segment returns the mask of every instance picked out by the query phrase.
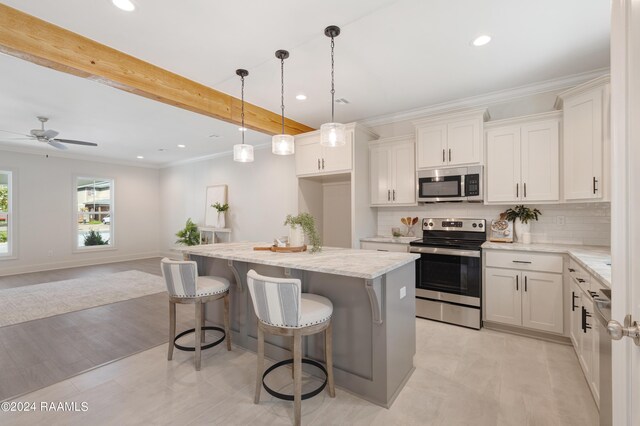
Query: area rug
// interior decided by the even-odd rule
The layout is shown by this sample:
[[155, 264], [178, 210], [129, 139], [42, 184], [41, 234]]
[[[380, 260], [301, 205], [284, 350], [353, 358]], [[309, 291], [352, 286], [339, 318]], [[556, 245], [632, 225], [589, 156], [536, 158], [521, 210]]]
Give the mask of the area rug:
[[48, 317], [113, 303], [167, 291], [162, 277], [135, 270], [130, 270], [116, 273], [13, 288], [0, 290], [0, 327]]

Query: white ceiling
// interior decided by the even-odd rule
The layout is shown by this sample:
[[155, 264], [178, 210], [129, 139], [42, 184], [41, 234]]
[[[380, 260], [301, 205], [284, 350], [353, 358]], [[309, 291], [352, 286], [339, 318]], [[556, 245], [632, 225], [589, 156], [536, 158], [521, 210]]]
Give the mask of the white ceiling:
[[[109, 0], [58, 0], [52, 3], [33, 0], [1, 0], [6, 4], [182, 75], [239, 97], [239, 83], [234, 71], [240, 67], [247, 68], [246, 100], [274, 111], [279, 111], [279, 64], [274, 51], [283, 47], [292, 53], [285, 66], [287, 116], [316, 128], [329, 119], [329, 40], [322, 34], [325, 26], [336, 23], [343, 29], [336, 41], [336, 96], [349, 99], [350, 105], [337, 105], [337, 120], [345, 122], [382, 115], [552, 79], [609, 66], [609, 0], [349, 0], [287, 0], [219, 2], [196, 0], [134, 0], [137, 10], [129, 14], [115, 8]], [[101, 107], [94, 111], [86, 98], [85, 83], [73, 76], [63, 92], [89, 103], [72, 117], [69, 104], [55, 104], [56, 96], [47, 96], [50, 113], [59, 117], [50, 125], [61, 132], [61, 137], [80, 138], [99, 134], [109, 141], [132, 144], [151, 149], [157, 147], [152, 142], [161, 136], [153, 129], [159, 126], [170, 142], [180, 137], [194, 141], [202, 136], [201, 130], [228, 126], [188, 113], [123, 94], [117, 109], [128, 111], [122, 123], [105, 120], [120, 117], [103, 115], [104, 103], [94, 99]], [[34, 88], [43, 84], [25, 80], [22, 103], [38, 102]], [[479, 48], [470, 47], [470, 41], [481, 32], [494, 37], [489, 45]], [[203, 141], [201, 148], [209, 153], [229, 148], [235, 141], [229, 140], [228, 144]], [[19, 121], [20, 125], [40, 112], [36, 104], [28, 117]], [[306, 93], [308, 100], [301, 102], [293, 98], [298, 93]], [[75, 134], [62, 133], [64, 129], [75, 132], [79, 122], [87, 123]], [[3, 99], [0, 103], [3, 120], [6, 105]], [[143, 134], [150, 135], [148, 142], [139, 141]], [[114, 103], [116, 94], [104, 94]], [[116, 89], [104, 88], [106, 93]]]

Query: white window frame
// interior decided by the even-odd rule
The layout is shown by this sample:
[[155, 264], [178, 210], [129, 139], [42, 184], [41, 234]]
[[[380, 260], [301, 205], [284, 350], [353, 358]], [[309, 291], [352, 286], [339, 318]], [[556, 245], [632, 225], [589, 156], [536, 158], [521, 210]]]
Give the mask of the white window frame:
[[6, 212], [8, 221], [7, 238], [7, 244], [8, 250], [6, 254], [0, 254], [0, 260], [13, 260], [17, 259], [17, 228], [16, 224], [17, 210], [15, 205], [17, 198], [15, 193], [16, 183], [16, 170], [13, 169], [0, 167], [0, 173], [4, 173], [8, 174], [8, 186], [9, 190], [8, 195], [8, 211]]
[[[111, 177], [104, 177], [86, 174], [73, 175], [72, 184], [73, 195], [72, 228], [73, 241], [72, 252], [77, 253], [85, 253], [90, 252], [116, 250], [115, 227], [115, 179]], [[110, 181], [110, 210], [109, 215], [111, 219], [109, 245], [83, 246], [78, 245], [78, 194], [77, 188], [79, 179], [90, 179], [96, 181]]]

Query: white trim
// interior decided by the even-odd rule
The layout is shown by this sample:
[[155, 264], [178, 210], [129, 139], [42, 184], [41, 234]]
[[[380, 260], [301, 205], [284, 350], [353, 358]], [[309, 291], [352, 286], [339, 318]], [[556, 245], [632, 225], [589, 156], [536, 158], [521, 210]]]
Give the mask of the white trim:
[[553, 111], [510, 118], [486, 122], [483, 129], [488, 130], [492, 128], [499, 127], [523, 124], [532, 121], [557, 120], [562, 120], [562, 111], [555, 110], [557, 111]]
[[[72, 248], [71, 252], [74, 254], [87, 253], [102, 251], [116, 250], [115, 225], [116, 221], [115, 216], [115, 193], [116, 179], [112, 177], [94, 176], [89, 176], [86, 174], [72, 174], [72, 188], [73, 193], [72, 198], [73, 205], [71, 227], [72, 239]], [[77, 217], [78, 213], [77, 186], [78, 179], [87, 179], [110, 181], [110, 202], [109, 217], [111, 218], [110, 225], [110, 231], [109, 244], [98, 246], [79, 246], [78, 243]]]
[[0, 255], [0, 261], [14, 260], [18, 260], [18, 228], [16, 219], [18, 215], [17, 200], [17, 169], [10, 167], [0, 167], [0, 171], [9, 173], [8, 182], [8, 186], [9, 190], [8, 195], [8, 211], [7, 211], [9, 222], [7, 230], [7, 241], [8, 253], [5, 255]]
[[557, 110], [562, 109], [563, 99], [569, 97], [577, 95], [605, 85], [609, 83], [611, 79], [609, 74], [607, 74], [579, 85], [568, 89], [558, 94], [556, 102], [554, 106]]
[[393, 144], [411, 142], [415, 142], [415, 134], [413, 133], [404, 135], [382, 138], [377, 140], [369, 141], [368, 146], [371, 147], [377, 146], [383, 144]]
[[595, 70], [522, 86], [488, 93], [483, 95], [469, 97], [418, 108], [398, 113], [389, 114], [362, 120], [358, 122], [366, 126], [378, 126], [401, 121], [418, 119], [428, 115], [448, 112], [466, 108], [485, 106], [514, 99], [555, 91], [574, 86], [601, 76], [609, 72], [608, 67]]

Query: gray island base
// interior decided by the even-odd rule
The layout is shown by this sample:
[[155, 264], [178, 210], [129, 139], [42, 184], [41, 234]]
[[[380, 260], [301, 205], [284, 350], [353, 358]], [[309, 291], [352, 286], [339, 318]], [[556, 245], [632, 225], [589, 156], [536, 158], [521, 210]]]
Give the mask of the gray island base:
[[[341, 388], [383, 407], [389, 408], [414, 370], [413, 360], [416, 348], [415, 323], [415, 254], [332, 248], [325, 248], [319, 253], [277, 253], [262, 251], [253, 251], [253, 247], [268, 246], [268, 243], [225, 243], [220, 244], [186, 247], [180, 250], [185, 256], [198, 263], [199, 274], [224, 276], [234, 283], [230, 290], [232, 343], [255, 352], [257, 347], [257, 323], [246, 282], [246, 274], [251, 268], [266, 276], [300, 278], [303, 291], [328, 297], [333, 303], [333, 351], [335, 383]], [[290, 358], [292, 343], [288, 337], [266, 336], [265, 351], [267, 357], [277, 361]], [[322, 334], [305, 338], [303, 345], [303, 356], [324, 362]], [[221, 309], [209, 308], [206, 320], [222, 323]]]

